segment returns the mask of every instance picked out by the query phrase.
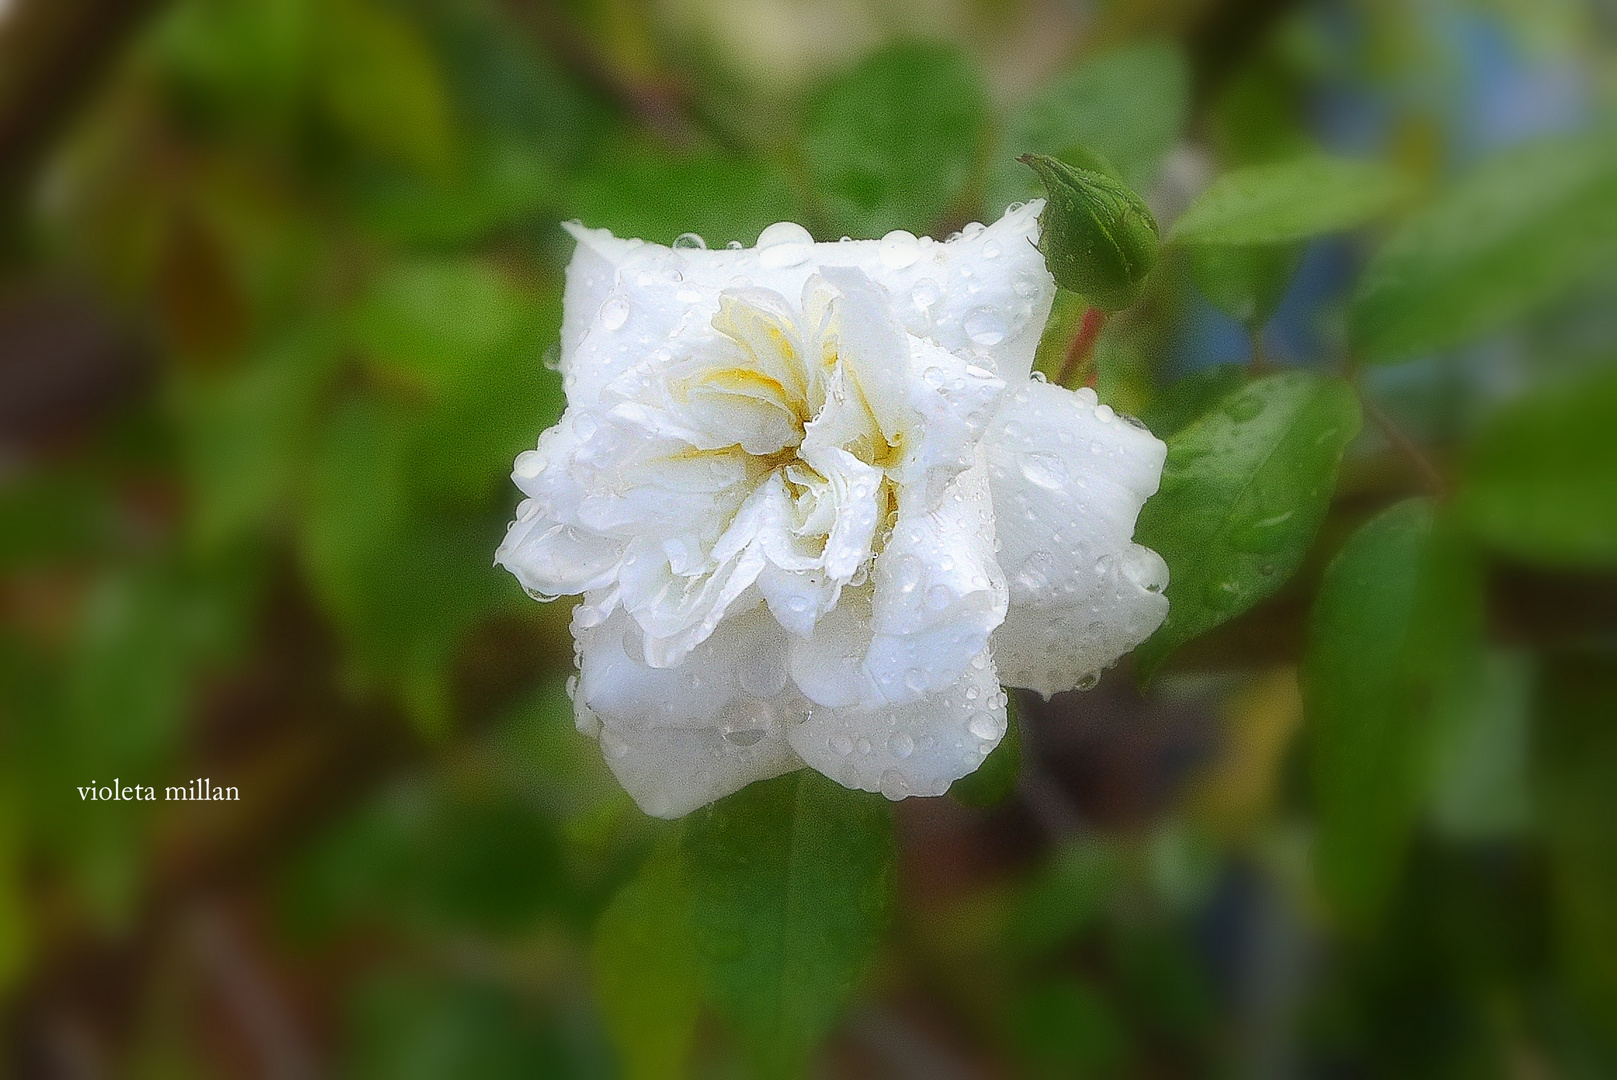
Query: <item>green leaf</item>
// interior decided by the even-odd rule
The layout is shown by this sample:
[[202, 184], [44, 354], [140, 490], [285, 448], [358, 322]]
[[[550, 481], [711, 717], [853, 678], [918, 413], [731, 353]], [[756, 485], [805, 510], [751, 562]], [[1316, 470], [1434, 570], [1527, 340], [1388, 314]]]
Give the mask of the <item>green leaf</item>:
[[626, 1080], [676, 1080], [686, 1074], [699, 1009], [701, 984], [691, 932], [689, 895], [681, 876], [680, 835], [674, 832], [655, 848], [634, 878], [619, 891], [595, 927], [592, 950], [597, 1002], [622, 1059]]
[[1617, 255], [1617, 149], [1607, 131], [1578, 140], [1560, 140], [1532, 146], [1491, 160], [1401, 226], [1377, 253], [1363, 275], [1350, 314], [1350, 335], [1361, 358], [1376, 363], [1401, 361], [1466, 342], [1509, 323], [1554, 300], [1608, 266]]
[[1617, 819], [1617, 784], [1612, 784], [1612, 762], [1617, 760], [1617, 658], [1608, 648], [1551, 653], [1537, 679], [1532, 755], [1533, 796], [1547, 841], [1556, 914], [1557, 950], [1575, 992], [1608, 1040], [1617, 1038], [1617, 844], [1610, 824]]
[[1522, 560], [1554, 567], [1610, 567], [1617, 564], [1617, 444], [1612, 425], [1617, 416], [1617, 371], [1607, 366], [1560, 385], [1540, 388], [1501, 412], [1479, 435], [1471, 452], [1457, 500], [1462, 514], [1473, 530], [1491, 546]]
[[1014, 162], [1021, 154], [1032, 152], [1065, 157], [1069, 148], [1080, 145], [1116, 167], [1119, 179], [1135, 189], [1146, 189], [1154, 180], [1162, 157], [1180, 135], [1189, 113], [1190, 69], [1180, 46], [1167, 42], [1149, 42], [1127, 46], [1091, 57], [1060, 77], [1007, 118], [1002, 139], [994, 153], [986, 186], [990, 216], [1012, 202], [1036, 196], [1038, 187]]
[[1361, 926], [1377, 917], [1392, 890], [1417, 816], [1426, 797], [1437, 728], [1436, 691], [1451, 670], [1477, 651], [1481, 618], [1480, 568], [1448, 530], [1438, 526], [1429, 500], [1409, 500], [1384, 512], [1355, 533], [1328, 566], [1312, 611], [1302, 679], [1317, 823], [1313, 859], [1318, 881], [1340, 914]]
[[1299, 263], [1303, 250], [1299, 243], [1251, 245], [1197, 244], [1188, 250], [1192, 280], [1212, 304], [1241, 323], [1254, 335], [1267, 322], [1282, 299]]
[[1149, 676], [1176, 647], [1246, 610], [1275, 591], [1297, 570], [1328, 508], [1342, 451], [1359, 430], [1360, 410], [1352, 389], [1342, 381], [1291, 370], [1267, 376], [1229, 394], [1205, 415], [1171, 437], [1160, 490], [1142, 509], [1135, 539], [1159, 552], [1170, 566], [1169, 613], [1162, 627], [1134, 653], [1142, 674]]
[[822, 198], [831, 229], [859, 237], [878, 237], [900, 227], [919, 234], [931, 231], [967, 190], [987, 116], [986, 93], [979, 72], [961, 50], [940, 44], [908, 43], [886, 48], [828, 84], [812, 97], [805, 109], [803, 155], [815, 191]]
[[1134, 303], [1158, 257], [1158, 233], [1156, 221], [1142, 200], [1124, 185], [1107, 175], [1082, 169], [1045, 155], [1029, 154], [1023, 158], [1045, 185], [1048, 200], [1040, 215], [1041, 233], [1038, 246], [1058, 286], [1084, 296], [1089, 303], [1110, 313]]
[[1194, 244], [1269, 244], [1300, 240], [1356, 227], [1388, 211], [1408, 195], [1409, 185], [1399, 173], [1376, 163], [1312, 156], [1280, 163], [1248, 167], [1223, 175], [1199, 196], [1172, 227], [1170, 241]]
[[1069, 977], [1038, 982], [1021, 993], [1012, 1005], [1011, 1032], [1019, 1053], [1028, 1060], [1034, 1077], [1123, 1076], [1129, 1055], [1128, 1032], [1113, 1006], [1089, 984]]
[[1007, 710], [1007, 729], [1000, 742], [983, 761], [976, 771], [953, 782], [947, 792], [958, 801], [968, 806], [986, 808], [998, 805], [1011, 795], [1017, 783], [1021, 762], [1020, 718], [1015, 691], [1008, 691]]
[[686, 883], [692, 894], [693, 925], [708, 992], [719, 1011], [733, 1023], [752, 1054], [759, 1075], [772, 1078], [800, 1075], [814, 1046], [828, 1030], [874, 950], [888, 918], [895, 859], [889, 809], [881, 797], [847, 790], [814, 772], [807, 770], [753, 785], [693, 815], [687, 822], [683, 846]]

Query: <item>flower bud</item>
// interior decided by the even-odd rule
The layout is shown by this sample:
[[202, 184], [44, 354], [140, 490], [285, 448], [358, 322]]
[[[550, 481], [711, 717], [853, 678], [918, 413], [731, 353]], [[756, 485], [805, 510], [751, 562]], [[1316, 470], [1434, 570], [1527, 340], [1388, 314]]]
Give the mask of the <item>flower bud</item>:
[[1112, 313], [1134, 303], [1157, 257], [1159, 228], [1144, 202], [1125, 185], [1102, 173], [1076, 167], [1046, 155], [1028, 154], [1018, 159], [1033, 168], [1048, 191], [1048, 200], [1040, 218], [1041, 235], [1038, 246], [1057, 285], [1081, 295], [1092, 305]]

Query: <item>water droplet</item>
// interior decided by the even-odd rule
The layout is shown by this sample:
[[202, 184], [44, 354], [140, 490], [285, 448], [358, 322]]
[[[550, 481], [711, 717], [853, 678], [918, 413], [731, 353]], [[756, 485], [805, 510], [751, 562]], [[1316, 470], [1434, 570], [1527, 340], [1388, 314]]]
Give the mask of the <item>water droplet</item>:
[[1205, 586], [1203, 592], [1204, 601], [1211, 607], [1219, 609], [1230, 609], [1240, 602], [1241, 590], [1239, 582], [1232, 580], [1219, 581], [1215, 580]]
[[760, 263], [766, 267], [779, 268], [799, 265], [811, 256], [813, 248], [813, 237], [803, 226], [790, 222], [780, 222], [769, 226], [760, 233], [756, 246], [758, 250]]
[[542, 364], [548, 371], [559, 371], [561, 366], [561, 351], [560, 342], [551, 344], [545, 351], [542, 357]]
[[520, 453], [514, 463], [514, 476], [519, 479], [531, 479], [537, 477], [545, 468], [545, 459], [536, 451], [531, 450]]
[[983, 243], [981, 254], [984, 259], [997, 259], [1001, 253], [1001, 245], [996, 241], [990, 240]]
[[986, 711], [978, 711], [973, 716], [968, 725], [968, 731], [978, 739], [987, 740], [996, 740], [1002, 736], [1004, 730], [1000, 721], [993, 713]]
[[907, 690], [914, 694], [921, 694], [926, 688], [926, 680], [924, 674], [918, 669], [907, 669], [903, 677], [903, 683]]
[[1288, 531], [1282, 527], [1294, 516], [1294, 510], [1288, 510], [1235, 527], [1229, 534], [1229, 542], [1235, 549], [1247, 552], [1258, 553], [1269, 551], [1286, 538]]
[[726, 247], [729, 250], [742, 250], [744, 246], [740, 240], [731, 240], [727, 242]]
[[688, 232], [682, 234], [675, 239], [672, 246], [676, 249], [686, 249], [705, 250], [707, 245], [703, 237], [693, 232]]
[[1036, 550], [1025, 558], [1013, 577], [1011, 583], [1012, 587], [1022, 594], [1040, 594], [1046, 592], [1051, 585], [1055, 561], [1054, 556], [1048, 551]]
[[918, 280], [911, 289], [911, 299], [917, 307], [924, 309], [929, 308], [938, 301], [941, 296], [942, 290], [938, 282], [932, 278], [926, 277]]
[[965, 316], [963, 326], [968, 337], [977, 345], [988, 346], [996, 345], [1004, 340], [1008, 329], [1005, 317], [995, 308], [983, 306], [974, 309]]
[[827, 745], [834, 754], [845, 757], [853, 752], [853, 743], [847, 735], [838, 732], [829, 737]]
[[894, 801], [900, 800], [911, 794], [911, 789], [901, 773], [896, 769], [890, 768], [882, 772], [879, 782], [879, 788], [882, 795], [888, 799]]
[[1139, 545], [1132, 545], [1123, 555], [1120, 571], [1125, 579], [1148, 592], [1159, 593], [1168, 585], [1168, 569], [1166, 563], [1152, 550]]
[[1047, 490], [1061, 490], [1067, 482], [1068, 475], [1065, 463], [1058, 455], [1042, 452], [1030, 452], [1021, 455], [1020, 468], [1023, 475], [1030, 483]]
[[615, 331], [621, 328], [626, 322], [630, 313], [630, 305], [627, 298], [618, 294], [614, 294], [607, 299], [600, 308], [598, 317], [601, 327], [608, 331]]
[[901, 759], [907, 758], [913, 753], [915, 746], [914, 740], [905, 732], [896, 732], [888, 739], [888, 750], [895, 757]]
[[579, 680], [578, 675], [574, 674], [568, 676], [564, 684], [565, 691], [569, 700], [576, 702]]
[[1038, 280], [1033, 275], [1024, 273], [1016, 276], [1013, 280], [1013, 289], [1018, 296], [1024, 298], [1031, 298], [1038, 290]]
[[1101, 679], [1101, 673], [1097, 671], [1092, 671], [1080, 676], [1075, 685], [1076, 690], [1087, 691], [1092, 689], [1097, 686]]
[[855, 748], [859, 754], [867, 756], [873, 752], [873, 746], [869, 739], [865, 738], [859, 738], [855, 744]]
[[756, 648], [737, 665], [737, 678], [743, 690], [762, 699], [772, 698], [783, 690], [788, 678], [787, 656], [784, 648], [769, 642]]
[[881, 238], [878, 248], [879, 256], [885, 265], [894, 269], [902, 269], [915, 263], [920, 258], [920, 248], [917, 238], [911, 233], [902, 229], [891, 231]]
[[965, 225], [960, 231], [959, 235], [964, 239], [971, 239], [984, 231], [986, 227], [982, 222], [973, 221]]

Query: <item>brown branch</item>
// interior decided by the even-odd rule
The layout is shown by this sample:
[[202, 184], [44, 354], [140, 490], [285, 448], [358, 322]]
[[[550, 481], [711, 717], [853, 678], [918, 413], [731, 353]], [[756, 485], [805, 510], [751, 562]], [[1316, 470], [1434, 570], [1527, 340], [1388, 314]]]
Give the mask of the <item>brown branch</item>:
[[1448, 485], [1442, 474], [1422, 450], [1396, 423], [1391, 417], [1361, 392], [1359, 396], [1363, 409], [1390, 445], [1412, 465], [1421, 477], [1433, 496], [1441, 500], [1448, 497]]

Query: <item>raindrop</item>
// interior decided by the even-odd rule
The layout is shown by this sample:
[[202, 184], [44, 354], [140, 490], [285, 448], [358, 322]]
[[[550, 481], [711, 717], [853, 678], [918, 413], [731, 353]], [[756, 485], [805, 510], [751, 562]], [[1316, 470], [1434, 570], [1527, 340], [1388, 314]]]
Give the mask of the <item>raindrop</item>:
[[1019, 592], [1025, 594], [1038, 594], [1050, 589], [1055, 561], [1054, 556], [1048, 551], [1036, 550], [1026, 557], [1012, 579], [1011, 585]]
[[983, 244], [981, 255], [985, 259], [994, 259], [1000, 256], [1001, 250], [1001, 246], [997, 241], [989, 240]]
[[986, 711], [978, 711], [973, 716], [968, 725], [969, 732], [974, 736], [983, 740], [997, 740], [1003, 733], [1003, 728], [993, 713]]
[[675, 239], [672, 246], [676, 249], [684, 249], [705, 250], [707, 245], [703, 237], [693, 232], [688, 232], [682, 234]]
[[545, 351], [542, 357], [542, 364], [548, 371], [559, 371], [561, 366], [561, 351], [560, 342], [551, 344]]
[[932, 306], [941, 296], [941, 287], [936, 280], [926, 277], [918, 280], [912, 288], [911, 297], [916, 306], [924, 309]]
[[729, 250], [742, 250], [744, 245], [738, 240], [731, 240], [727, 242], [726, 247]]
[[918, 669], [911, 668], [906, 671], [903, 678], [904, 685], [911, 693], [920, 694], [926, 689], [926, 682], [924, 674]]
[[844, 734], [839, 733], [831, 736], [828, 740], [828, 747], [836, 755], [845, 757], [853, 752], [853, 742]]
[[1091, 671], [1081, 676], [1074, 685], [1076, 689], [1082, 691], [1087, 691], [1092, 689], [1097, 686], [1101, 679], [1101, 672]]
[[615, 331], [622, 327], [628, 319], [630, 312], [629, 300], [621, 295], [615, 294], [605, 301], [599, 311], [599, 321], [602, 328], [608, 331]]
[[926, 599], [928, 608], [935, 612], [944, 611], [949, 605], [953, 597], [952, 591], [946, 586], [942, 584], [938, 584], [931, 587], [928, 591]]
[[910, 787], [902, 775], [897, 769], [889, 768], [881, 774], [879, 785], [880, 791], [883, 796], [892, 801], [897, 801], [903, 799], [911, 793]]
[[855, 744], [855, 748], [859, 754], [867, 756], [873, 752], [873, 747], [869, 739], [863, 738], [859, 738]]
[[1031, 452], [1021, 455], [1020, 466], [1022, 474], [1030, 483], [1047, 490], [1061, 490], [1067, 482], [1068, 476], [1065, 464], [1060, 457], [1054, 454], [1041, 452]]
[[781, 268], [799, 265], [812, 255], [813, 239], [810, 233], [800, 225], [790, 222], [780, 222], [769, 226], [760, 233], [757, 242], [760, 264], [772, 268]]
[[1004, 340], [1008, 328], [1004, 316], [997, 310], [991, 307], [983, 306], [974, 309], [966, 315], [963, 325], [967, 335], [974, 344], [984, 346], [993, 346]]
[[514, 476], [519, 479], [531, 479], [537, 477], [545, 468], [545, 459], [536, 451], [531, 450], [520, 453], [514, 462]]
[[881, 238], [878, 249], [881, 260], [887, 266], [894, 269], [902, 269], [915, 263], [920, 258], [920, 248], [916, 236], [902, 229], [891, 231]]
[[907, 758], [913, 753], [915, 746], [913, 739], [905, 732], [896, 732], [888, 739], [888, 750], [895, 757], [901, 759]]

